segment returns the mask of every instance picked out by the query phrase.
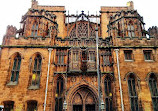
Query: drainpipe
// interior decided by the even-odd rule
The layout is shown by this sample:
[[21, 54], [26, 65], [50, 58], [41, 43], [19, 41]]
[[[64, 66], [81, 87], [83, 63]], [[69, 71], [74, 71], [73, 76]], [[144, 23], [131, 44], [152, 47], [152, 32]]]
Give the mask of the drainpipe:
[[48, 48], [49, 54], [48, 68], [47, 75], [46, 87], [45, 92], [45, 97], [44, 106], [44, 110], [43, 111], [47, 110], [46, 109], [46, 102], [47, 98], [48, 86], [49, 75], [50, 65], [50, 60], [51, 56], [52, 48]]
[[124, 111], [123, 97], [122, 92], [121, 79], [120, 72], [119, 63], [119, 59], [118, 55], [119, 49], [114, 49], [115, 53], [116, 51], [117, 63], [118, 72], [119, 82], [120, 91], [121, 101], [121, 105], [122, 111]]
[[98, 93], [99, 105], [98, 104], [99, 108], [99, 111], [101, 111], [101, 101], [100, 88], [100, 79], [99, 66], [99, 57], [98, 44], [98, 27], [95, 29], [96, 33], [96, 46], [97, 60], [97, 70], [98, 84]]

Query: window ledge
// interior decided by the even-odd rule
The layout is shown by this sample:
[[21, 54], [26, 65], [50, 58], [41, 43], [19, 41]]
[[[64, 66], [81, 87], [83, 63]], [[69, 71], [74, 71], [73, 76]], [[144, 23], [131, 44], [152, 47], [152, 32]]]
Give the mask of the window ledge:
[[14, 81], [10, 81], [7, 85], [8, 86], [15, 86], [19, 83], [17, 81], [13, 82]]
[[36, 90], [39, 89], [39, 85], [31, 85], [28, 89], [32, 90]]
[[125, 60], [125, 62], [133, 62], [135, 60]]
[[154, 62], [154, 60], [145, 60], [145, 62]]

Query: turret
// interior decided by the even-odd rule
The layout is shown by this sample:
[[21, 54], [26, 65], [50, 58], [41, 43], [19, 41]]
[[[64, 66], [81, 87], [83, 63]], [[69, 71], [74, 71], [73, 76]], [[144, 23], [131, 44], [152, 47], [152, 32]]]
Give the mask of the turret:
[[148, 29], [149, 36], [153, 36], [157, 38], [158, 38], [158, 27], [157, 26], [153, 26]]

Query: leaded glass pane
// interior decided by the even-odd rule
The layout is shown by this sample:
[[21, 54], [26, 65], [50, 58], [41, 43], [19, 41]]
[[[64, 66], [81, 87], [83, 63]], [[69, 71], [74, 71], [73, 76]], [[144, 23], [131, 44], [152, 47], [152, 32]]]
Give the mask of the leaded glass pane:
[[32, 85], [39, 85], [40, 79], [40, 73], [42, 60], [40, 55], [37, 55], [34, 60], [34, 65], [32, 79]]
[[138, 111], [139, 107], [138, 106], [138, 99], [136, 89], [136, 85], [134, 75], [131, 74], [128, 79], [128, 84], [129, 94], [131, 106], [131, 111]]
[[57, 80], [57, 85], [56, 92], [56, 96], [55, 94], [56, 99], [55, 102], [56, 100], [55, 107], [55, 111], [62, 111], [63, 107], [63, 94], [62, 96], [64, 84], [63, 85], [63, 80], [60, 76]]
[[153, 106], [154, 111], [158, 111], [158, 104], [157, 106], [158, 102], [158, 98], [157, 85], [157, 80], [155, 79], [157, 79], [155, 75], [153, 74], [151, 74], [149, 80], [149, 86], [151, 94]]
[[131, 80], [128, 80], [129, 93], [131, 97], [132, 95], [132, 91]]
[[21, 63], [21, 59], [20, 55], [18, 55], [14, 58], [13, 67], [11, 73], [11, 81], [16, 82], [14, 81], [18, 81], [19, 73]]
[[106, 77], [104, 82], [105, 92], [105, 96], [106, 100], [105, 98], [106, 107], [106, 111], [113, 111], [113, 110], [112, 106], [113, 108], [112, 101], [112, 96], [111, 83], [111, 78], [110, 77]]
[[106, 111], [109, 111], [109, 102], [107, 97], [106, 100]]
[[58, 103], [58, 99], [56, 97], [55, 104], [55, 111], [58, 111], [58, 105], [59, 107]]

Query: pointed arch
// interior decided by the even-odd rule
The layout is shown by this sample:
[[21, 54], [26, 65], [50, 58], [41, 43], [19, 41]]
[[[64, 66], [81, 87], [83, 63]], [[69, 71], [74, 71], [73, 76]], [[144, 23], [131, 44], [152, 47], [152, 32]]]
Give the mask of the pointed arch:
[[124, 80], [125, 82], [131, 74], [134, 76], [137, 81], [138, 81], [142, 80], [133, 72], [129, 72], [125, 75]]
[[29, 87], [30, 85], [29, 89], [39, 89], [40, 81], [41, 72], [42, 64], [42, 57], [40, 53], [36, 53], [31, 57], [30, 61], [31, 59], [31, 68], [30, 66], [31, 75], [29, 81]]
[[158, 78], [158, 74], [157, 74], [154, 72], [150, 72], [146, 75], [145, 80], [148, 81], [149, 81], [149, 77], [153, 74]]
[[[79, 84], [74, 87], [70, 90], [69, 91], [67, 95], [68, 107], [69, 105], [68, 110], [74, 110], [78, 109], [82, 110], [84, 108], [88, 110], [89, 108], [89, 110], [91, 109], [93, 111], [93, 110], [97, 111], [98, 110], [97, 105], [98, 107], [98, 98], [97, 91], [92, 87], [86, 84], [82, 83], [83, 84]], [[76, 94], [80, 94], [81, 96], [82, 102], [84, 103], [80, 104], [77, 104], [77, 105], [73, 103], [74, 100], [76, 96]]]
[[33, 54], [32, 55], [30, 58], [30, 59], [34, 59], [37, 55], [40, 55], [42, 59], [46, 59], [45, 58], [42, 53], [38, 52], [36, 52]]
[[10, 56], [9, 74], [8, 78], [9, 77], [8, 79], [10, 79], [8, 84], [6, 85], [17, 85], [19, 77], [21, 62], [21, 54], [18, 52], [15, 53]]
[[24, 60], [24, 57], [21, 52], [15, 52], [9, 56], [9, 59], [15, 58], [15, 56], [20, 55], [22, 60], [23, 58]]

